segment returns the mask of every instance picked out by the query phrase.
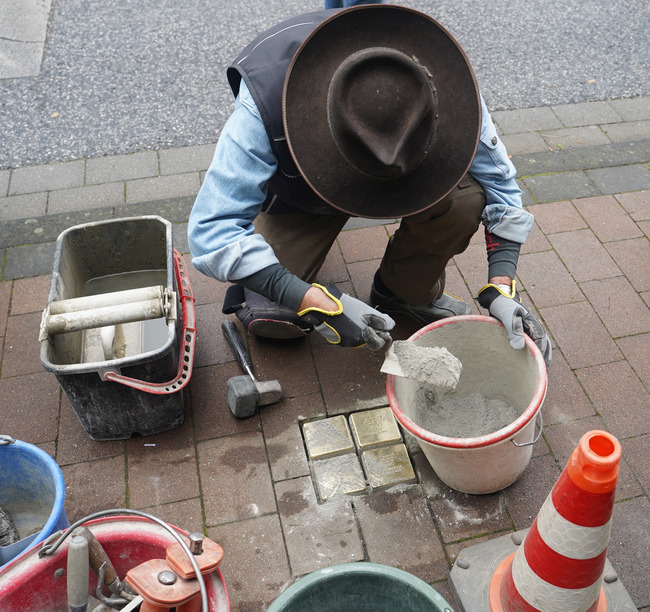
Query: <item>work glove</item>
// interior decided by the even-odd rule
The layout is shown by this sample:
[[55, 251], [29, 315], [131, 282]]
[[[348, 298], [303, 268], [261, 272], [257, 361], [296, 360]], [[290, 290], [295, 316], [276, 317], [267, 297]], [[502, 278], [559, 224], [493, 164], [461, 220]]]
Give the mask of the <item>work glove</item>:
[[309, 308], [299, 311], [298, 315], [312, 322], [314, 329], [320, 333], [329, 343], [347, 347], [360, 347], [366, 345], [373, 351], [381, 349], [390, 338], [389, 331], [394, 327], [395, 323], [391, 317], [376, 310], [359, 300], [343, 293], [333, 286], [327, 287], [314, 283], [313, 286], [320, 289], [337, 304], [338, 308], [333, 312], [329, 312], [316, 308]]
[[525, 346], [524, 333], [528, 335], [535, 343], [541, 352], [547, 367], [551, 366], [552, 348], [548, 337], [542, 325], [532, 311], [522, 304], [520, 299], [516, 292], [516, 283], [513, 279], [511, 287], [504, 285], [487, 284], [479, 291], [478, 298], [479, 304], [503, 324], [507, 332], [511, 346], [516, 349], [521, 349]]

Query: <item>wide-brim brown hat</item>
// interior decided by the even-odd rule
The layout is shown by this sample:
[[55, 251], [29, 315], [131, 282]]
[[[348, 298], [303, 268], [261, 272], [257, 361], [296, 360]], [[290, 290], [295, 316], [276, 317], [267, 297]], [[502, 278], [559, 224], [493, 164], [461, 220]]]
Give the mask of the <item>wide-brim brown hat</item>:
[[476, 79], [465, 53], [448, 31], [432, 18], [415, 10], [392, 5], [362, 5], [338, 12], [315, 28], [298, 49], [291, 61], [284, 84], [282, 105], [284, 126], [290, 151], [303, 177], [320, 197], [336, 208], [351, 215], [372, 218], [395, 218], [413, 214], [434, 205], [452, 191], [467, 172], [475, 154], [481, 127], [481, 107]]

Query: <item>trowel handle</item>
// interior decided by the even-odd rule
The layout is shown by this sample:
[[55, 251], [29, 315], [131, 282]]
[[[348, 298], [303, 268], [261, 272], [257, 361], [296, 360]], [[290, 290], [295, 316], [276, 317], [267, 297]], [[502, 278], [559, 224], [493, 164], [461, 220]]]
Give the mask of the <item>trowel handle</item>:
[[227, 340], [240, 367], [252, 377], [252, 363], [250, 355], [246, 348], [235, 324], [232, 320], [224, 320], [221, 325], [222, 331]]
[[117, 573], [114, 567], [101, 544], [90, 530], [82, 526], [75, 529], [72, 536], [81, 536], [87, 540], [88, 544], [88, 553], [90, 566], [94, 573], [98, 576], [101, 565], [105, 563], [105, 572], [104, 583], [108, 586], [119, 581]]

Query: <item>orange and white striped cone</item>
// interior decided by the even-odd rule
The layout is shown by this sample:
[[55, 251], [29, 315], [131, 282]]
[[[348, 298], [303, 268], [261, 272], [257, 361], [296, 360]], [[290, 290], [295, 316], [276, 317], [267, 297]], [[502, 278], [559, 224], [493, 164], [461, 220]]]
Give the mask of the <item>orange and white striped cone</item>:
[[497, 568], [492, 577], [489, 593], [490, 610], [496, 612], [605, 612], [608, 605], [601, 585], [610, 535], [612, 514], [621, 456], [621, 446], [617, 439], [608, 432], [593, 430], [583, 436], [532, 525], [519, 549], [504, 560]]

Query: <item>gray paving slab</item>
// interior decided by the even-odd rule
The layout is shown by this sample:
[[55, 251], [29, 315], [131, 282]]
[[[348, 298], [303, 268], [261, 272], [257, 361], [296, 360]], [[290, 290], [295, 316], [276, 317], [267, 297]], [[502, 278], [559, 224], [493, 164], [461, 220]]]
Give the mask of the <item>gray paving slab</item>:
[[586, 197], [598, 195], [601, 193], [585, 172], [568, 172], [528, 177], [524, 179], [524, 183], [530, 191], [532, 195], [538, 203], [547, 202], [551, 202], [579, 197]]
[[599, 102], [585, 102], [574, 104], [570, 104], [556, 105], [552, 106], [552, 110], [562, 122], [564, 126], [573, 127], [587, 126], [602, 123], [613, 123], [621, 121], [621, 116], [614, 109], [608, 101], [601, 101]]
[[600, 190], [604, 194], [610, 194], [645, 190], [650, 188], [650, 171], [647, 166], [639, 164], [634, 165], [587, 170], [587, 175]]

